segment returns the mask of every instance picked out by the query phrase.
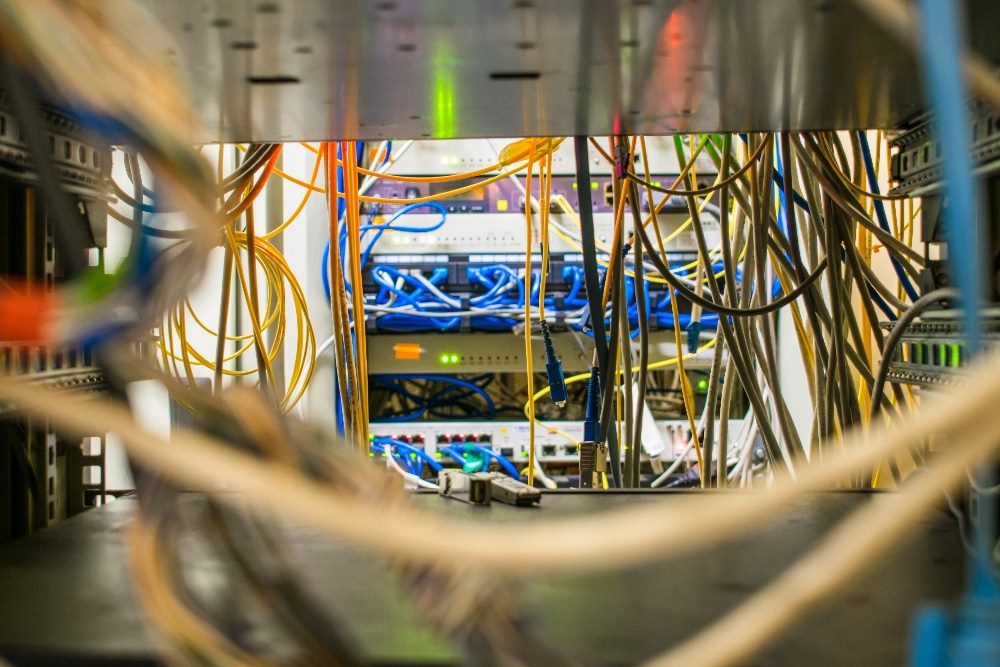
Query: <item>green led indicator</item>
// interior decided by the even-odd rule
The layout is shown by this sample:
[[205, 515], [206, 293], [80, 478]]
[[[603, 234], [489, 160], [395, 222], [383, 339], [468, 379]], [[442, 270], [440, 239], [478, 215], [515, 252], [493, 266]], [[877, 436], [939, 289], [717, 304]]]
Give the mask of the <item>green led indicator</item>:
[[591, 189], [593, 190], [597, 190], [599, 186], [599, 183], [595, 181], [592, 181], [591, 184]]
[[950, 360], [950, 366], [956, 368], [960, 366], [960, 344], [949, 344]]
[[439, 363], [442, 365], [447, 365], [449, 362], [450, 356], [446, 353], [442, 353], [439, 357]]
[[947, 362], [946, 355], [947, 351], [945, 346], [941, 345], [943, 346], [939, 346], [938, 353], [939, 351], [938, 358], [938, 365], [942, 366], [946, 366]]
[[437, 459], [442, 459], [442, 453], [440, 452], [436, 452], [433, 456]]
[[453, 354], [450, 355], [450, 363], [455, 364], [459, 363], [459, 355], [453, 353]]
[[574, 181], [572, 184], [572, 189], [576, 190], [577, 188], [578, 190], [578, 183]]
[[659, 181], [654, 181], [653, 184], [656, 187], [661, 187], [662, 185], [663, 184]]
[[705, 378], [700, 378], [697, 384], [697, 390], [700, 392], [705, 392], [708, 387], [708, 380]]

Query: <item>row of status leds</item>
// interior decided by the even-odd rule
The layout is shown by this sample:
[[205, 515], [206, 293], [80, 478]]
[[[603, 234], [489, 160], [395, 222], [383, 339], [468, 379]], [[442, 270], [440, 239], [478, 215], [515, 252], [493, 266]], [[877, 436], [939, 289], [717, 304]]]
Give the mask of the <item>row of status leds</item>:
[[459, 363], [461, 357], [456, 353], [452, 353], [444, 352], [439, 355], [439, 362], [441, 366], [455, 365]]

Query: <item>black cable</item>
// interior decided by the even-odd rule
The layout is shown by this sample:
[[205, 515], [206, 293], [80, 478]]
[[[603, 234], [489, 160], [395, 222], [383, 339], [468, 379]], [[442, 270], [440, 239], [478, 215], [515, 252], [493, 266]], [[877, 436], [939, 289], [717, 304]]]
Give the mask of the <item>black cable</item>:
[[586, 137], [579, 136], [574, 139], [576, 167], [576, 176], [578, 187], [578, 208], [581, 230], [581, 247], [585, 286], [593, 331], [598, 364], [602, 386], [607, 386], [607, 360], [608, 353], [607, 340], [602, 313], [601, 301], [602, 297], [596, 253], [596, 245], [592, 201], [590, 193], [590, 177], [587, 142]]
[[[141, 178], [141, 174], [138, 167], [133, 167], [133, 163], [127, 157], [131, 155], [136, 155], [133, 152], [125, 151], [124, 155], [125, 157], [124, 165], [126, 174], [130, 181], [134, 183], [136, 177]], [[132, 201], [142, 201], [147, 198], [156, 201], [156, 196], [152, 189], [142, 186], [142, 199], [132, 199]], [[120, 190], [117, 186], [116, 184], [116, 189]]]
[[894, 324], [893, 329], [887, 337], [883, 347], [872, 393], [871, 410], [870, 418], [874, 419], [877, 415], [881, 404], [888, 373], [894, 355], [895, 349], [910, 323], [928, 309], [943, 300], [960, 298], [959, 290], [952, 288], [940, 288], [927, 293], [911, 305]]
[[[583, 258], [584, 280], [594, 337], [598, 368], [602, 387], [608, 392], [613, 385], [609, 380], [608, 365], [608, 346], [603, 318], [602, 297], [597, 262], [596, 237], [593, 218], [593, 206], [591, 196], [588, 141], [586, 136], [575, 136], [574, 141], [576, 174], [578, 198], [578, 208], [581, 231], [581, 247]], [[613, 430], [610, 430], [607, 442], [611, 461], [612, 483], [614, 487], [621, 487], [621, 468], [619, 447]]]
[[[140, 202], [143, 195], [143, 185], [138, 159], [133, 153], [125, 156], [125, 163], [127, 168], [132, 167], [130, 171], [134, 170], [134, 174], [132, 178], [135, 200]], [[135, 229], [139, 229], [143, 223], [143, 209], [140, 205], [133, 207], [133, 214], [132, 223]]]
[[[615, 396], [620, 384], [618, 376], [614, 371], [614, 366], [609, 363], [609, 384], [602, 384], [601, 407], [599, 423], [600, 427], [600, 440], [605, 441], [617, 435], [617, 430], [611, 427], [612, 411], [615, 401]], [[605, 280], [611, 282], [609, 297], [609, 301], [611, 305], [610, 320], [610, 332], [617, 332], [620, 326], [621, 311], [618, 298], [619, 284], [614, 275], [606, 275]], [[610, 360], [617, 359], [619, 354], [620, 335], [611, 335], [608, 356]], [[621, 262], [615, 264], [615, 274]]]
[[92, 246], [84, 218], [61, 187], [59, 178], [51, 157], [40, 120], [43, 116], [42, 106], [34, 92], [34, 82], [30, 80], [13, 64], [7, 58], [0, 58], [0, 65], [3, 69], [5, 82], [19, 119], [23, 134], [32, 157], [38, 180], [38, 186], [44, 197], [46, 205], [45, 214], [56, 229], [52, 239], [57, 247], [68, 278], [79, 276], [89, 267], [84, 257], [84, 250]]

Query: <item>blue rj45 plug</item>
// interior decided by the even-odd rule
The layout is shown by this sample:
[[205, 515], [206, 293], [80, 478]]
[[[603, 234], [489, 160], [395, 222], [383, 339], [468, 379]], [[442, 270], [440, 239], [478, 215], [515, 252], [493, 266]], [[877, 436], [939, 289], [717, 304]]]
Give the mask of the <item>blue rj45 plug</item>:
[[701, 332], [702, 332], [702, 325], [700, 321], [691, 321], [685, 329], [687, 336], [686, 335], [687, 349], [689, 354], [693, 354], [697, 351]]
[[547, 322], [543, 319], [539, 321], [546, 353], [546, 371], [552, 400], [559, 408], [564, 407], [567, 401], [567, 390], [561, 362], [556, 354]]

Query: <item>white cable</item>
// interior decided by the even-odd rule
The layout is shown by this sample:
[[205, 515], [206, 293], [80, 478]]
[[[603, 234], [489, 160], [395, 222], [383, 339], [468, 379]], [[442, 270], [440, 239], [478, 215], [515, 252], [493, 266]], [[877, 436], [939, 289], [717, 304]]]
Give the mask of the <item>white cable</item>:
[[692, 450], [694, 445], [694, 439], [691, 438], [682, 453], [676, 457], [672, 464], [651, 483], [651, 488], [657, 488], [663, 485], [672, 474], [686, 461], [687, 457]]
[[334, 340], [334, 336], [331, 336], [322, 343], [317, 349], [315, 355], [318, 358], [330, 348], [333, 344]]
[[461, 307], [461, 300], [445, 293], [427, 279], [421, 271], [416, 271], [410, 276], [422, 285], [432, 294], [436, 296], [445, 303], [454, 307]]
[[421, 487], [435, 490], [439, 490], [438, 485], [431, 482], [404, 470], [398, 463], [392, 453], [392, 445], [383, 445], [387, 452], [385, 456], [391, 467], [405, 479], [414, 483]]

